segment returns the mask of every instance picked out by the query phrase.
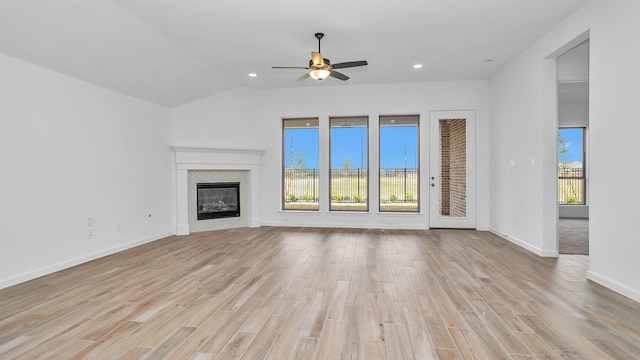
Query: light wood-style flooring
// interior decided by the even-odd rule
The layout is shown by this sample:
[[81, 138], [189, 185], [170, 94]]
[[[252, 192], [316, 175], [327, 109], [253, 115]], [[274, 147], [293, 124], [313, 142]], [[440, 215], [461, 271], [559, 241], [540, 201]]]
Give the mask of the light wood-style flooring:
[[489, 233], [460, 230], [367, 230], [263, 227], [215, 231], [179, 237], [170, 237], [2, 290], [0, 290], [0, 359], [14, 359], [327, 359], [639, 359], [640, 349], [640, 304], [585, 279], [588, 256], [562, 256], [557, 259], [539, 257]]

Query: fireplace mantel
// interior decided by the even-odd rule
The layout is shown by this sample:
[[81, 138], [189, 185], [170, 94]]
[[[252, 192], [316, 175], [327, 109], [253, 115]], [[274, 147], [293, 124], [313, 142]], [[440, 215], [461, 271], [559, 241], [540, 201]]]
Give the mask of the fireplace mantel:
[[176, 171], [176, 235], [185, 235], [190, 234], [188, 218], [188, 170], [245, 170], [250, 171], [251, 193], [251, 204], [250, 227], [257, 227], [261, 225], [259, 214], [259, 173], [262, 150], [253, 149], [216, 148], [210, 147], [172, 146], [175, 153]]

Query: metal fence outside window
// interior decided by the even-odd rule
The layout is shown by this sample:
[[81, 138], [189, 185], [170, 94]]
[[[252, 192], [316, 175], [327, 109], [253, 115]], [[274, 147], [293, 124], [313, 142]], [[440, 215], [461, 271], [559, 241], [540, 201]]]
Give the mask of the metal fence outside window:
[[584, 205], [585, 203], [586, 183], [584, 173], [582, 168], [567, 168], [563, 169], [559, 169], [558, 175], [558, 203], [561, 205]]
[[357, 203], [366, 202], [368, 191], [368, 169], [331, 169], [331, 194], [332, 202]]
[[[409, 168], [404, 169], [380, 169], [380, 202], [397, 203], [418, 203], [418, 170]], [[367, 202], [368, 193], [368, 169], [331, 169], [331, 194], [332, 202], [353, 203]], [[285, 202], [296, 202], [300, 201], [317, 202], [319, 194], [319, 176], [318, 169], [307, 169], [285, 168], [284, 174], [285, 194]]]
[[303, 201], [316, 202], [318, 201], [319, 187], [319, 178], [318, 169], [307, 169], [285, 168], [285, 201], [290, 202]]
[[417, 169], [407, 168], [402, 168], [400, 169], [380, 169], [380, 198], [381, 202], [390, 202], [395, 203], [399, 202], [406, 203], [417, 203], [418, 195], [418, 173]]

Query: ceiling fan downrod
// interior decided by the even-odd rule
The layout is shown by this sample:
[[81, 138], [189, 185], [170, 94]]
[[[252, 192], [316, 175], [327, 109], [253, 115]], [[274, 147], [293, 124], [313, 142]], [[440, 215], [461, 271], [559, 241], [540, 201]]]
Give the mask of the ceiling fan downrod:
[[320, 49], [322, 48], [320, 46], [321, 40], [324, 36], [324, 34], [322, 33], [315, 33], [315, 36], [318, 40], [318, 53], [321, 53]]

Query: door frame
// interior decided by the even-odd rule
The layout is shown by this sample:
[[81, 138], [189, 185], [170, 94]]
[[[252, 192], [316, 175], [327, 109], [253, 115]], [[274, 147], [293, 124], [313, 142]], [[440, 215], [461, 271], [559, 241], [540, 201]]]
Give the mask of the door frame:
[[[466, 109], [464, 110], [433, 110], [429, 111], [428, 123], [429, 143], [428, 171], [427, 184], [429, 199], [428, 214], [429, 228], [445, 228], [468, 229], [476, 229], [477, 225], [477, 198], [476, 194], [477, 188], [477, 113], [476, 109]], [[435, 185], [433, 177], [437, 179], [440, 165], [439, 152], [439, 133], [437, 125], [441, 119], [462, 119], [463, 117], [466, 121], [466, 141], [467, 147], [466, 158], [467, 190], [466, 203], [467, 211], [465, 217], [448, 217], [439, 215], [439, 208], [437, 205], [438, 198], [437, 193], [439, 187]]]

